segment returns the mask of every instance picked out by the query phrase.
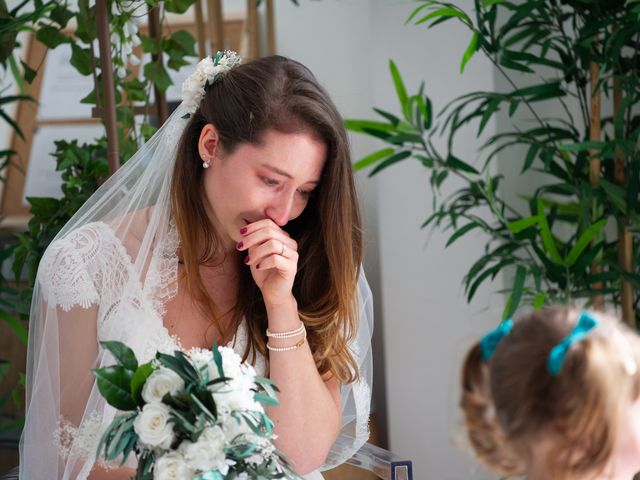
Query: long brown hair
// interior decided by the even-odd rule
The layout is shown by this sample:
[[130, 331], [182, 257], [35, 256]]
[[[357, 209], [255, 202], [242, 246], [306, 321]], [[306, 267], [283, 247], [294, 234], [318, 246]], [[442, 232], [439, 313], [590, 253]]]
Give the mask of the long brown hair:
[[480, 343], [475, 344], [469, 351], [463, 364], [461, 406], [470, 443], [479, 459], [489, 467], [505, 475], [525, 474], [531, 453], [531, 445], [543, 440], [550, 442], [550, 450], [544, 463], [546, 478], [568, 480], [600, 473], [604, 468], [614, 448], [624, 413], [640, 394], [640, 373], [625, 371], [624, 362], [630, 360], [640, 367], [640, 338], [614, 318], [599, 314], [600, 325], [582, 341], [573, 344], [558, 375], [551, 377], [546, 366], [548, 354], [571, 330], [576, 323], [580, 312], [574, 308], [554, 307], [531, 313], [518, 321], [508, 336], [503, 338], [489, 361], [482, 361]]
[[[345, 384], [358, 379], [358, 369], [347, 345], [357, 331], [358, 313], [357, 284], [362, 258], [361, 222], [353, 178], [348, 140], [342, 119], [328, 95], [308, 69], [298, 62], [279, 56], [269, 56], [235, 67], [208, 88], [203, 100], [186, 127], [180, 142], [171, 188], [172, 212], [181, 240], [181, 256], [188, 291], [205, 312], [224, 337], [230, 332], [222, 330], [219, 319], [224, 312], [219, 312], [204, 285], [197, 266], [211, 261], [219, 249], [218, 237], [207, 217], [202, 168], [197, 146], [202, 127], [210, 123], [216, 126], [224, 153], [231, 153], [241, 144], [259, 144], [265, 131], [270, 129], [283, 133], [306, 132], [322, 140], [328, 149], [320, 184], [315, 190], [303, 213], [283, 228], [298, 242], [299, 262], [293, 292], [298, 304], [300, 316], [308, 331], [308, 341], [321, 374], [329, 372]], [[268, 358], [265, 332], [267, 324], [266, 309], [260, 292], [247, 268], [241, 268], [236, 306], [233, 311], [230, 331], [234, 331], [246, 317], [251, 339], [244, 357], [254, 362], [257, 351]]]

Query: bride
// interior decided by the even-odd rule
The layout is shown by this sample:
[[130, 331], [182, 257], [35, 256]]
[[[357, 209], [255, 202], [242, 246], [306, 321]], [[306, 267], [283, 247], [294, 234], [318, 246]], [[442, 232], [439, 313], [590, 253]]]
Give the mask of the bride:
[[[344, 461], [367, 440], [370, 393], [371, 295], [361, 270], [362, 254], [361, 227], [346, 135], [340, 114], [306, 66], [276, 55], [241, 65], [235, 52], [221, 52], [202, 61], [183, 87], [183, 102], [150, 141], [91, 197], [51, 243], [41, 262], [31, 310], [27, 374], [27, 414], [20, 447], [20, 479], [113, 479], [133, 476], [135, 464], [117, 467], [95, 461], [98, 438], [117, 412], [103, 401], [91, 371], [115, 361], [97, 342], [118, 339], [132, 348], [142, 363], [150, 360], [157, 353], [227, 343], [278, 386], [280, 405], [268, 410], [278, 436], [276, 446], [289, 458], [296, 472], [309, 478], [323, 478], [316, 470]], [[349, 433], [351, 441], [332, 447], [340, 431]]]

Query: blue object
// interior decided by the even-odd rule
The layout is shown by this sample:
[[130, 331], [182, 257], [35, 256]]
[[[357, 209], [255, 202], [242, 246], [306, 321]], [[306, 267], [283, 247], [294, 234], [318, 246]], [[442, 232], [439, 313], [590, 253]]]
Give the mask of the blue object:
[[511, 319], [507, 319], [496, 328], [485, 335], [480, 341], [480, 345], [482, 353], [481, 358], [484, 362], [488, 360], [493, 356], [495, 350], [503, 337], [509, 334], [513, 326], [513, 322]]
[[599, 321], [589, 312], [582, 310], [579, 316], [577, 323], [569, 334], [558, 344], [551, 350], [547, 359], [547, 368], [552, 376], [556, 376], [560, 371], [564, 363], [567, 354], [571, 345], [584, 339], [592, 329], [598, 325]]

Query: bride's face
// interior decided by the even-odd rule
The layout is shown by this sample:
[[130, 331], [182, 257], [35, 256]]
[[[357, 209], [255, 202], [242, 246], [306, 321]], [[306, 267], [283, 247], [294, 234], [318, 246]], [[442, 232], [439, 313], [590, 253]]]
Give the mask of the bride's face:
[[241, 238], [240, 229], [249, 223], [268, 218], [281, 227], [297, 217], [303, 212], [313, 191], [319, 184], [326, 157], [326, 147], [324, 143], [308, 133], [285, 134], [268, 129], [262, 137], [262, 143], [258, 145], [242, 144], [228, 155], [218, 147], [209, 168], [204, 171], [204, 181], [210, 216], [220, 234], [226, 247], [232, 249]]

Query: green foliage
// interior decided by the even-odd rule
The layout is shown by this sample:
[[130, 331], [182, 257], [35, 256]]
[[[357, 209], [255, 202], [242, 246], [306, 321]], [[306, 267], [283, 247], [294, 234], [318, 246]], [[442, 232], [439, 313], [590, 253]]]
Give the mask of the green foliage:
[[[443, 107], [434, 123], [430, 99], [420, 87], [416, 95], [409, 95], [397, 65], [390, 61], [390, 75], [397, 94], [400, 116], [374, 108], [381, 120], [347, 120], [349, 130], [381, 139], [386, 145], [353, 164], [356, 169], [371, 168], [371, 176], [396, 163], [411, 159], [419, 161], [429, 173], [433, 195], [433, 211], [422, 225], [452, 230], [447, 247], [470, 232], [482, 231], [487, 239], [483, 255], [471, 266], [463, 281], [469, 302], [480, 285], [505, 271], [513, 279], [504, 314], [509, 317], [523, 301], [539, 309], [543, 304], [604, 295], [608, 303], [619, 303], [622, 280], [630, 281], [637, 291], [640, 280], [638, 265], [640, 214], [640, 112], [632, 107], [640, 102], [640, 5], [637, 0], [582, 2], [475, 0], [475, 14], [469, 14], [453, 4], [436, 1], [420, 1], [406, 20], [408, 24], [432, 27], [451, 20], [462, 22], [470, 30], [470, 41], [460, 60], [461, 72], [476, 54], [484, 54], [505, 78], [511, 87], [503, 92], [473, 91], [455, 98]], [[520, 176], [542, 171], [546, 179], [526, 201], [524, 210], [506, 201], [500, 185], [508, 180], [492, 173], [500, 152], [522, 150]], [[611, 97], [614, 78], [618, 79], [623, 100], [616, 115], [602, 118], [603, 139], [597, 142], [589, 141], [590, 112], [589, 67], [592, 61], [600, 66], [599, 92]], [[606, 226], [632, 229], [636, 268], [629, 274], [617, 264], [617, 242], [604, 231]], [[481, 162], [459, 159], [454, 150], [460, 135], [468, 126], [477, 126], [476, 135], [485, 140], [480, 152]], [[499, 115], [512, 121], [512, 128], [487, 136], [483, 134], [488, 123]], [[564, 115], [545, 118], [537, 110], [537, 102], [556, 103]], [[600, 184], [593, 186], [588, 175], [590, 159], [601, 159]], [[439, 189], [453, 176], [464, 185], [444, 198]], [[616, 158], [621, 158], [625, 176], [624, 185], [616, 182]], [[447, 139], [445, 153], [434, 147], [435, 139], [443, 135]], [[577, 103], [579, 115], [572, 113], [569, 102]], [[514, 116], [518, 110], [528, 121], [516, 121]]]

